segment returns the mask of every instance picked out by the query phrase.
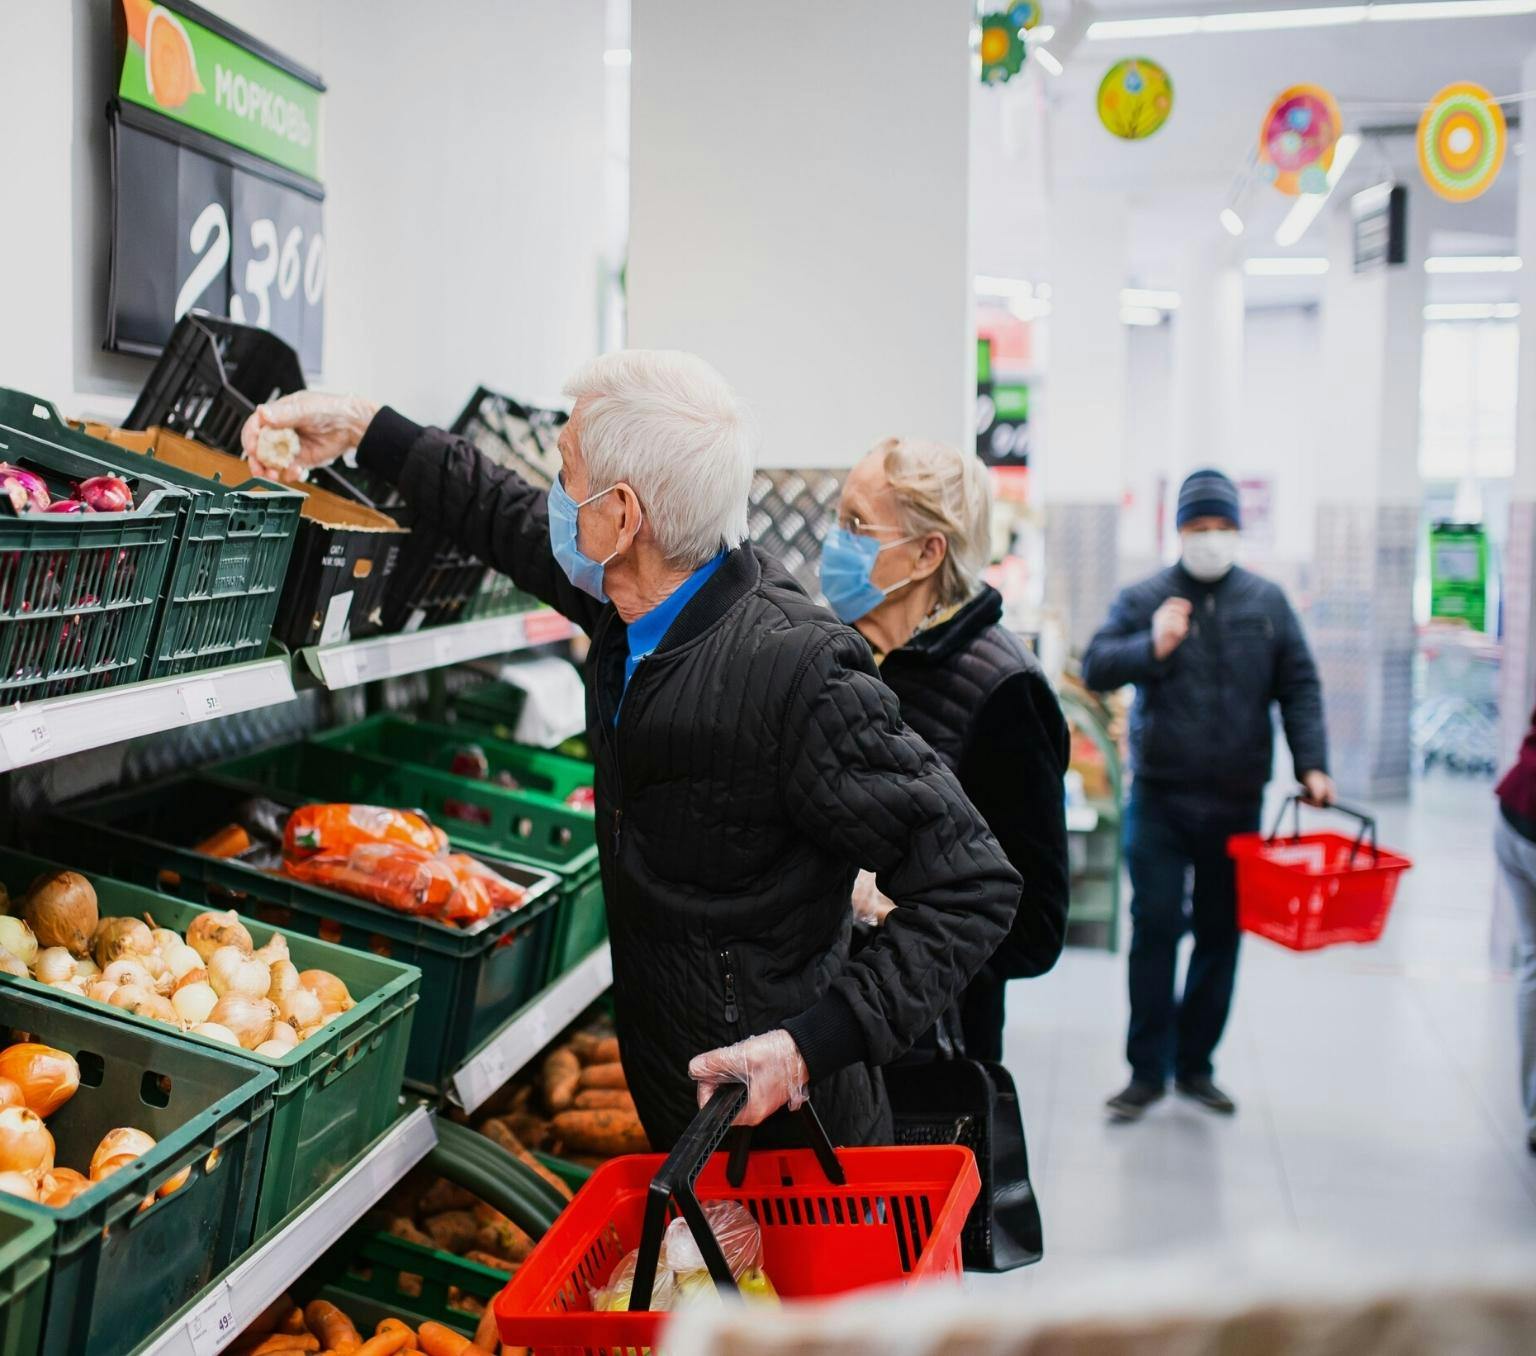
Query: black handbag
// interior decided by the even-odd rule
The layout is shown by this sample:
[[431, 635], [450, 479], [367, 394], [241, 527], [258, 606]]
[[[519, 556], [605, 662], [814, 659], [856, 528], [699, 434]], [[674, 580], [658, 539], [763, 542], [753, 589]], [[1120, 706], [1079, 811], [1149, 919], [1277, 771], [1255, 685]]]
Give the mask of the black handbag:
[[1022, 1116], [1012, 1075], [1002, 1065], [968, 1058], [955, 1052], [954, 1043], [940, 1035], [937, 1053], [926, 1059], [912, 1057], [883, 1069], [898, 1144], [960, 1143], [972, 1149], [977, 1161], [982, 1189], [965, 1226], [961, 1241], [964, 1264], [968, 1270], [1003, 1272], [1037, 1262], [1043, 1257], [1042, 1221], [1030, 1178]]

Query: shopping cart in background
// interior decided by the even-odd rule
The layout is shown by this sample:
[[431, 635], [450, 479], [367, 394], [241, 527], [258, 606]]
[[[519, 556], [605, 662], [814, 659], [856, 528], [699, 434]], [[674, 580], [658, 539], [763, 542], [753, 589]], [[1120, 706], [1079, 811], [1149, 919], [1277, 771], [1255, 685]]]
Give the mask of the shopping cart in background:
[[[1345, 942], [1367, 943], [1376, 941], [1383, 930], [1402, 874], [1413, 865], [1407, 857], [1378, 847], [1375, 820], [1367, 814], [1336, 804], [1329, 808], [1360, 822], [1359, 832], [1352, 837], [1334, 832], [1300, 833], [1301, 795], [1292, 795], [1282, 807], [1272, 832], [1237, 835], [1229, 840], [1228, 850], [1235, 863], [1239, 927], [1296, 951], [1309, 951]], [[1287, 809], [1293, 812], [1293, 832], [1288, 838], [1279, 836]]]
[[[502, 1342], [541, 1351], [578, 1350], [598, 1356], [653, 1349], [667, 1314], [647, 1309], [665, 1226], [680, 1215], [687, 1222], [710, 1275], [722, 1294], [737, 1290], [730, 1267], [700, 1203], [727, 1200], [743, 1204], [761, 1228], [764, 1271], [782, 1299], [838, 1295], [864, 1287], [961, 1273], [961, 1231], [981, 1186], [975, 1160], [968, 1147], [949, 1145], [834, 1150], [809, 1106], [800, 1111], [810, 1149], [750, 1151], [746, 1132], [734, 1133], [729, 1153], [716, 1153], [747, 1096], [744, 1087], [717, 1092], [668, 1155], [623, 1156], [599, 1166], [493, 1303]], [[604, 1286], [626, 1255], [638, 1247], [629, 1311], [593, 1311], [590, 1292]]]

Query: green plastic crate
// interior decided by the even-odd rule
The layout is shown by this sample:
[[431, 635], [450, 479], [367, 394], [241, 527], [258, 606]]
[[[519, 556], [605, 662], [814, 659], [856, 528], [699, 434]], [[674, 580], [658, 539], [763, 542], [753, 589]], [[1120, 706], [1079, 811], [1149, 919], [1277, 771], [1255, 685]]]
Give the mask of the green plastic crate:
[[[277, 1078], [269, 1144], [254, 1233], [258, 1241], [304, 1201], [331, 1184], [396, 1116], [420, 974], [413, 966], [339, 947], [287, 929], [270, 929], [283, 933], [296, 968], [329, 970], [346, 984], [355, 1004], [320, 1033], [279, 1059], [239, 1050], [68, 992], [50, 989], [32, 980], [10, 980], [19, 986], [104, 1017], [224, 1053], [272, 1071]], [[157, 925], [184, 931], [204, 909], [199, 906], [90, 872], [102, 916], [152, 917]], [[0, 848], [0, 878], [15, 897], [38, 874], [59, 864]], [[259, 922], [254, 929], [260, 945], [268, 936]]]
[[[137, 505], [131, 512], [90, 514], [0, 513], [0, 705], [77, 694], [149, 677], [151, 640], [172, 561], [177, 526], [191, 498], [163, 477], [140, 472], [126, 475]], [[67, 498], [75, 483], [97, 475], [120, 474], [120, 467], [94, 454], [101, 445], [70, 427], [46, 401], [0, 387], [0, 459], [41, 475], [54, 497]]]
[[486, 575], [477, 592], [470, 602], [467, 617], [474, 619], [507, 615], [536, 609], [542, 605], [536, 598], [520, 589], [507, 576], [490, 569]]
[[[234, 819], [237, 806], [259, 788], [223, 777], [187, 774], [158, 784], [66, 806], [37, 828], [53, 849], [110, 874], [208, 907], [236, 909], [266, 923], [417, 967], [422, 976], [406, 1059], [406, 1082], [431, 1092], [442, 1091], [466, 1055], [516, 1013], [542, 987], [557, 918], [558, 881], [550, 873], [482, 853], [505, 876], [528, 891], [524, 907], [464, 928], [413, 916], [238, 862], [205, 856], [188, 847]], [[275, 787], [262, 787], [260, 793], [293, 806], [316, 796], [274, 794]]]
[[572, 793], [593, 788], [595, 771], [592, 765], [563, 755], [510, 742], [506, 739], [384, 712], [346, 727], [312, 736], [310, 742], [452, 775], [451, 764], [456, 750], [472, 743], [485, 753], [491, 777], [505, 770], [520, 783], [515, 789], [522, 796], [563, 809], [578, 809], [566, 803]]
[[559, 881], [559, 904], [545, 981], [554, 982], [608, 937], [593, 815], [484, 782], [364, 753], [355, 753], [311, 741], [280, 746], [221, 764], [214, 774], [312, 799], [405, 806], [421, 810], [448, 833], [456, 845], [552, 873]]
[[128, 472], [150, 467], [153, 473], [190, 493], [177, 534], [177, 546], [154, 635], [149, 677], [191, 672], [260, 658], [266, 651], [305, 499], [303, 493], [250, 475], [244, 462], [168, 431], [133, 432], [90, 423], [84, 427], [100, 450], [96, 455]]
[[[85, 1171], [98, 1141], [110, 1128], [133, 1125], [157, 1138], [155, 1148], [59, 1209], [10, 1198], [9, 1209], [54, 1225], [42, 1344], [43, 1356], [122, 1356], [205, 1287], [251, 1243], [273, 1106], [274, 1074], [238, 1057], [63, 1003], [8, 978], [0, 984], [0, 1023], [10, 1037], [20, 1030], [76, 1056], [82, 1079], [77, 1093], [48, 1119], [61, 1164]], [[157, 1189], [188, 1167], [192, 1174], [185, 1184], [143, 1209]]]
[[36, 1218], [11, 1209], [7, 1197], [0, 1195], [0, 1356], [33, 1356], [39, 1349], [41, 1328], [45, 1309], [53, 1227], [51, 1221]]
[[452, 696], [449, 702], [455, 719], [460, 722], [481, 727], [501, 739], [512, 741], [527, 696], [522, 688], [507, 682], [497, 681], [478, 684]]

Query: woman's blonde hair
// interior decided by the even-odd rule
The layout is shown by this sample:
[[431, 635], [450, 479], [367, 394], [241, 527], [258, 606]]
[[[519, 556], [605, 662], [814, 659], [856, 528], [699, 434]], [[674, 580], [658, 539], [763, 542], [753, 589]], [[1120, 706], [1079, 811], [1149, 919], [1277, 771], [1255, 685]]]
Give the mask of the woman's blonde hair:
[[992, 501], [989, 474], [979, 458], [938, 442], [894, 437], [876, 443], [871, 452], [883, 454], [883, 469], [897, 501], [903, 530], [914, 536], [937, 532], [945, 536], [949, 548], [935, 576], [939, 606], [948, 607], [965, 602], [977, 590], [983, 569], [989, 563]]

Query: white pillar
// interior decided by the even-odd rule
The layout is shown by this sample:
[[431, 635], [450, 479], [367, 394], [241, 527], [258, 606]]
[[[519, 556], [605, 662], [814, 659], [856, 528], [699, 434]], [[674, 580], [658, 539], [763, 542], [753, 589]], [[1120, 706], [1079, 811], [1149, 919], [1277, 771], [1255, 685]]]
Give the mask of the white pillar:
[[1420, 385], [1424, 297], [1424, 236], [1415, 199], [1429, 190], [1409, 188], [1407, 258], [1403, 265], [1354, 272], [1352, 220], [1347, 200], [1330, 205], [1327, 222], [1329, 268], [1323, 315], [1322, 446], [1320, 460], [1314, 603], [1307, 620], [1323, 677], [1334, 775], [1348, 795], [1406, 797], [1409, 788], [1413, 653], [1415, 648], [1412, 597], [1421, 495], [1418, 468]]
[[1244, 281], [1235, 240], [1223, 234], [1188, 252], [1177, 284], [1181, 303], [1172, 318], [1173, 346], [1172, 399], [1172, 457], [1175, 483], [1195, 468], [1213, 466], [1235, 475], [1244, 385]]
[[[1502, 763], [1510, 763], [1525, 731], [1536, 696], [1536, 157], [1528, 140], [1526, 154], [1507, 163], [1505, 171], [1518, 174], [1517, 252], [1525, 263], [1517, 279], [1520, 305], [1515, 475], [1511, 489], [1510, 520], [1502, 570], [1503, 634], [1500, 702]], [[1536, 126], [1536, 97], [1526, 97], [1520, 109], [1522, 133]], [[1521, 89], [1536, 89], [1536, 55], [1533, 51], [1523, 62]]]
[[629, 345], [691, 349], [715, 364], [756, 411], [763, 429], [763, 464], [775, 467], [847, 467], [881, 435], [908, 434], [964, 445], [973, 434], [974, 346], [967, 215], [968, 211], [971, 0], [779, 0], [772, 4], [721, 4], [713, 0], [633, 0], [631, 45], [631, 212], [628, 293]]
[[1117, 542], [1123, 471], [1127, 341], [1120, 315], [1120, 292], [1125, 280], [1126, 214], [1124, 195], [1083, 189], [1059, 182], [1051, 204], [1052, 249], [1048, 365], [1040, 401], [1042, 430], [1032, 461], [1035, 491], [1045, 513], [1045, 594], [1047, 606], [1059, 615], [1073, 648], [1081, 649], [1104, 616], [1117, 583]]

